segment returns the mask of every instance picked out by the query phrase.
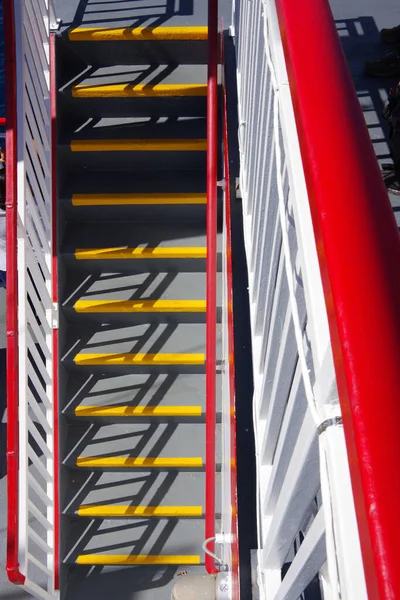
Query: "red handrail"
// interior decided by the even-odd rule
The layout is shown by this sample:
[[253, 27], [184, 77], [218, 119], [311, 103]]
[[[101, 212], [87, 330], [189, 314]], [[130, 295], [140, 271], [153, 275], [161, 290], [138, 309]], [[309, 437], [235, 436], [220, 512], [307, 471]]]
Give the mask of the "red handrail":
[[361, 544], [369, 599], [387, 600], [400, 598], [400, 570], [398, 560], [398, 542], [400, 534], [400, 287], [400, 253], [399, 234], [382, 178], [327, 0], [304, 0], [300, 3], [289, 0], [276, 0], [277, 8], [309, 197], [327, 308]]
[[4, 117], [0, 117], [0, 126], [5, 126], [6, 124], [6, 118]]
[[7, 305], [6, 318], [7, 352], [6, 372], [7, 390], [7, 496], [8, 500], [7, 519], [7, 542], [6, 569], [9, 579], [12, 583], [22, 585], [26, 578], [20, 571], [18, 556], [18, 534], [19, 528], [18, 499], [19, 443], [18, 418], [18, 319], [17, 308], [18, 304], [17, 269], [17, 179], [16, 175], [17, 153], [16, 76], [14, 13], [13, 2], [3, 1], [3, 13], [5, 52], [6, 103], [6, 149], [7, 153], [6, 168], [6, 220], [7, 230], [6, 249], [7, 271], [6, 305]]
[[[217, 156], [218, 130], [217, 126], [218, 110], [218, 84], [217, 80], [218, 46], [218, 0], [208, 0], [208, 84], [207, 107], [207, 236], [206, 285], [206, 430], [206, 489], [205, 512], [205, 539], [213, 538], [215, 534], [215, 505], [216, 451], [215, 437], [216, 423], [216, 285], [217, 259]], [[208, 574], [217, 572], [212, 556], [206, 554], [205, 563]], [[214, 541], [207, 546], [210, 551], [214, 553]]]

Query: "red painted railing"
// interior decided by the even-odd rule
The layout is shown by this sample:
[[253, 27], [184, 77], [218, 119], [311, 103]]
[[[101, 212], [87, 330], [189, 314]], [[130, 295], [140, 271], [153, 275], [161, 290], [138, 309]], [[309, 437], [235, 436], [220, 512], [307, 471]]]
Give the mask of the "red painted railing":
[[10, 581], [16, 584], [23, 584], [26, 578], [20, 571], [18, 556], [18, 533], [19, 529], [18, 502], [19, 439], [18, 422], [18, 316], [17, 312], [18, 300], [17, 271], [17, 180], [16, 176], [17, 154], [17, 137], [15, 49], [14, 8], [12, 2], [4, 1], [3, 6], [3, 14], [5, 50], [6, 106], [6, 214], [7, 236], [6, 246], [7, 262], [7, 277], [6, 300], [7, 304], [6, 321], [7, 351], [6, 376], [7, 382], [7, 485], [8, 489], [6, 570]]
[[[207, 255], [206, 278], [206, 426], [206, 489], [205, 512], [205, 539], [213, 538], [215, 534], [215, 506], [216, 452], [215, 436], [216, 424], [216, 285], [217, 259], [217, 157], [218, 129], [217, 125], [218, 111], [218, 83], [217, 78], [218, 66], [218, 0], [209, 0], [208, 5], [208, 84], [207, 107]], [[208, 574], [217, 572], [213, 558], [206, 553], [205, 563]], [[207, 546], [210, 551], [214, 553], [214, 541]]]
[[328, 0], [304, 0], [300, 3], [289, 0], [277, 0], [278, 14], [315, 232], [331, 334], [339, 393], [343, 417], [369, 599], [400, 599], [400, 577], [398, 540], [400, 536], [400, 277], [400, 245], [397, 227], [332, 16]]

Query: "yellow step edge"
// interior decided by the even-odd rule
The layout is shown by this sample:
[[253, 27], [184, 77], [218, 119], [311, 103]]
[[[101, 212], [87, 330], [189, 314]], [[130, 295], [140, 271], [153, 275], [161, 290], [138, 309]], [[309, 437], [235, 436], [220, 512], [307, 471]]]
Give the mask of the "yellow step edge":
[[140, 206], [145, 205], [149, 206], [154, 205], [206, 205], [206, 194], [202, 193], [175, 193], [123, 194], [113, 194], [72, 194], [72, 202], [73, 206], [108, 206], [131, 205]]
[[71, 141], [70, 148], [72, 152], [105, 151], [182, 151], [207, 151], [207, 140], [202, 138], [200, 139], [135, 139], [87, 140], [76, 139]]
[[104, 27], [89, 28], [81, 27], [69, 30], [69, 41], [115, 41], [138, 40], [179, 41], [192, 40], [207, 40], [208, 36], [208, 26], [194, 26], [192, 27], [159, 27], [113, 28], [102, 28]]
[[202, 415], [202, 406], [100, 406], [87, 406], [80, 406], [75, 408], [75, 416], [78, 417], [198, 417]]
[[76, 462], [76, 467], [97, 468], [182, 468], [202, 468], [204, 460], [200, 457], [184, 458], [132, 457], [77, 457]]
[[158, 247], [154, 248], [148, 247], [138, 247], [134, 248], [120, 247], [111, 247], [107, 248], [89, 248], [85, 249], [79, 248], [75, 250], [75, 259], [80, 260], [122, 259], [205, 259], [207, 255], [207, 251], [206, 247]]
[[124, 353], [107, 353], [89, 354], [79, 353], [74, 358], [75, 365], [124, 365], [128, 366], [135, 365], [143, 366], [148, 365], [204, 365], [205, 361], [205, 354], [148, 354], [142, 353], [138, 354]]
[[72, 96], [75, 98], [121, 98], [166, 97], [203, 97], [207, 96], [207, 84], [108, 84], [98, 85], [80, 84], [72, 87]]
[[77, 556], [76, 564], [85, 565], [200, 565], [200, 555], [117, 555], [85, 554]]
[[140, 516], [157, 517], [203, 517], [203, 506], [136, 506], [94, 505], [81, 505], [77, 511], [79, 516], [86, 517], [136, 517]]
[[74, 305], [74, 310], [78, 313], [173, 313], [195, 313], [200, 312], [204, 313], [206, 310], [206, 301], [202, 300], [192, 300], [188, 301], [180, 300], [79, 300]]

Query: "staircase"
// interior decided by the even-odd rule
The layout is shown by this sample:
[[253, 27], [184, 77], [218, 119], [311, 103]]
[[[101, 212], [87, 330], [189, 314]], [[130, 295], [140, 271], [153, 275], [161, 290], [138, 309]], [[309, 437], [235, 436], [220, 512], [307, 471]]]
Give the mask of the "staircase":
[[60, 374], [60, 483], [61, 515], [60, 534], [61, 560], [60, 588], [67, 599], [109, 599], [113, 595], [144, 600], [168, 599], [178, 573], [204, 573], [205, 421], [206, 133], [206, 93], [207, 27], [161, 27], [154, 29], [72, 29], [57, 40], [57, 163]]

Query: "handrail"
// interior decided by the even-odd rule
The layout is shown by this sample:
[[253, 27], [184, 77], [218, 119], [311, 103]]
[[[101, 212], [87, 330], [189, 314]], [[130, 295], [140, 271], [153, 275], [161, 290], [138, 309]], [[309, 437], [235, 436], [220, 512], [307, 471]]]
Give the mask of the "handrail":
[[[215, 441], [216, 419], [216, 284], [217, 258], [217, 145], [218, 137], [217, 120], [218, 116], [217, 105], [218, 88], [217, 83], [218, 41], [218, 0], [208, 0], [208, 84], [207, 107], [207, 236], [206, 283], [206, 428], [206, 488], [205, 511], [205, 539], [215, 538], [215, 501], [216, 447]], [[205, 564], [208, 573], [217, 573], [213, 557], [206, 553]], [[214, 540], [208, 546], [209, 551], [214, 552]]]
[[[329, 5], [328, 0], [304, 0], [300, 4], [287, 0], [276, 0], [277, 9], [309, 198], [327, 309], [355, 503], [369, 599], [389, 600], [400, 597], [400, 571], [398, 567], [398, 541], [400, 530], [400, 437], [397, 430], [400, 417], [400, 281], [398, 274], [400, 259], [399, 234], [358, 100], [354, 89]], [[315, 73], [329, 73], [329, 91], [324, 99], [320, 78]], [[318, 31], [318, 35], [304, 35], [305, 31]]]
[[13, 583], [21, 585], [25, 582], [25, 577], [20, 570], [18, 554], [19, 510], [18, 499], [19, 441], [18, 418], [18, 323], [17, 308], [18, 304], [17, 261], [17, 179], [16, 175], [17, 153], [16, 78], [16, 71], [14, 12], [14, 2], [3, 1], [3, 14], [5, 49], [6, 104], [6, 148], [7, 152], [6, 169], [6, 214], [7, 236], [6, 244], [7, 276], [6, 301], [7, 303], [6, 320], [7, 352], [6, 374], [7, 384], [7, 489], [8, 502], [7, 519], [7, 544], [6, 569], [9, 579]]
[[0, 117], [0, 126], [5, 126], [6, 124], [6, 118], [4, 117]]

